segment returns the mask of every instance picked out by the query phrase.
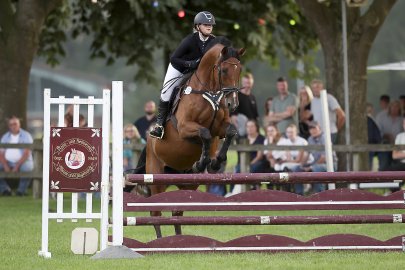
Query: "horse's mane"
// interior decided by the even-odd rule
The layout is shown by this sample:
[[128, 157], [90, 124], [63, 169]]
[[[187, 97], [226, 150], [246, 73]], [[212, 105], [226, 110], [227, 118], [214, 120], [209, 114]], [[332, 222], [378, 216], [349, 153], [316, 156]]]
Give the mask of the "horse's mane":
[[227, 54], [222, 56], [223, 59], [221, 60], [225, 60], [232, 57], [237, 58], [239, 61], [239, 55], [236, 49], [232, 48], [232, 43], [229, 39], [224, 36], [217, 36], [210, 42], [206, 49], [206, 53], [216, 45], [219, 44], [229, 48], [229, 50], [227, 50]]

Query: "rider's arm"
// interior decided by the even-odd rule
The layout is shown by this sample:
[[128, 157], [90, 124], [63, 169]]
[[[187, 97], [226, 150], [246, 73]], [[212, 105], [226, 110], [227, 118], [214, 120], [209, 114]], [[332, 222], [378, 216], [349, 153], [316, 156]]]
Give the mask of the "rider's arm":
[[172, 65], [176, 68], [189, 68], [189, 61], [183, 59], [185, 55], [189, 54], [190, 53], [190, 49], [194, 42], [195, 42], [193, 39], [193, 35], [190, 35], [185, 38], [184, 38], [180, 44], [171, 56], [170, 61]]

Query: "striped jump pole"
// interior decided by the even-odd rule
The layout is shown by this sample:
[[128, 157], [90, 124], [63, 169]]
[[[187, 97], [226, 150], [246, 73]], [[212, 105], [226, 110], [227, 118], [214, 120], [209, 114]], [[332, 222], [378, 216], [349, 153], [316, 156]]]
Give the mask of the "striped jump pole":
[[220, 216], [202, 217], [204, 216], [192, 217], [177, 216], [169, 217], [128, 217], [124, 218], [124, 226], [137, 226], [160, 225], [303, 225], [326, 224], [370, 224], [401, 223], [405, 222], [405, 214], [387, 214], [385, 215], [340, 215], [318, 216], [237, 216]]
[[399, 181], [405, 180], [405, 171], [388, 171], [386, 172], [304, 172], [292, 173], [288, 172], [274, 173], [240, 173], [234, 174], [230, 173], [218, 174], [126, 174], [126, 181], [137, 184], [160, 185], [200, 184], [266, 184], [270, 183], [275, 184], [312, 183], [365, 183], [376, 182]]

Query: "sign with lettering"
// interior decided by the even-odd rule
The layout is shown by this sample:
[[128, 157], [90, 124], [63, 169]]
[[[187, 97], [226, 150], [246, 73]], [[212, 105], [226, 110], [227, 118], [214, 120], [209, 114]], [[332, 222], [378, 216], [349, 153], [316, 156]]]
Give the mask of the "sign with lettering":
[[49, 175], [51, 192], [96, 192], [100, 191], [101, 179], [101, 166], [102, 140], [100, 128], [75, 128], [55, 127], [51, 128], [50, 141], [50, 163], [51, 163]]

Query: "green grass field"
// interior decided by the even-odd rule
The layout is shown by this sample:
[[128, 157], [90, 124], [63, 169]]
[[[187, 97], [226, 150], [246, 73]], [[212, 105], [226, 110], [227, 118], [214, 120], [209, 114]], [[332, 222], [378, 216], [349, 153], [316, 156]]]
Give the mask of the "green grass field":
[[[175, 254], [149, 255], [141, 259], [133, 260], [92, 260], [87, 256], [73, 255], [70, 250], [70, 241], [71, 231], [77, 227], [98, 227], [97, 223], [87, 223], [83, 222], [75, 223], [68, 221], [58, 224], [54, 221], [50, 221], [50, 250], [52, 254], [52, 259], [45, 259], [38, 257], [37, 253], [40, 248], [41, 236], [41, 200], [35, 200], [30, 197], [0, 197], [0, 225], [3, 231], [0, 241], [0, 269], [98, 269], [173, 269], [177, 270], [184, 269], [405, 269], [405, 252], [386, 253], [370, 252], [320, 252], [268, 254], [250, 253], [230, 254], [226, 253], [216, 254]], [[307, 240], [327, 234], [338, 233], [352, 233], [368, 235], [381, 240], [386, 240], [398, 235], [405, 233], [405, 224], [377, 225], [349, 225], [281, 226], [185, 226], [183, 230], [185, 234], [201, 235], [225, 241], [241, 236], [260, 233], [278, 234], [296, 238], [300, 240]], [[144, 241], [151, 241], [154, 237], [154, 232], [152, 228], [147, 227], [125, 228], [124, 235]], [[299, 215], [305, 213], [293, 212], [267, 212], [266, 215]], [[238, 215], [244, 214], [257, 215], [264, 214], [264, 212], [244, 213], [219, 213], [215, 215], [231, 214]], [[374, 210], [366, 212], [371, 214], [394, 213], [391, 211]], [[334, 214], [326, 211], [308, 211], [304, 214]], [[173, 227], [164, 227], [163, 231], [165, 235], [173, 234]], [[364, 211], [348, 211], [347, 214], [364, 213]], [[186, 213], [189, 214], [202, 215], [205, 213]]]

